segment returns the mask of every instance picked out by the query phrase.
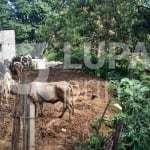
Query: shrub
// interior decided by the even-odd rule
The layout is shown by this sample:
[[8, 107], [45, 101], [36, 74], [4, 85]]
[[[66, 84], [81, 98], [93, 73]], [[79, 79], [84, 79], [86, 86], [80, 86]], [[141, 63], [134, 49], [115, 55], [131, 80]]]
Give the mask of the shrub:
[[98, 135], [100, 136], [93, 136], [87, 139], [85, 143], [81, 143], [80, 141], [76, 141], [74, 142], [75, 148], [75, 150], [105, 150], [106, 144], [108, 142], [108, 138], [105, 137], [101, 135], [102, 136]]
[[118, 96], [118, 102], [121, 103], [121, 104], [123, 108], [123, 112], [127, 115], [124, 119], [124, 127], [120, 143], [120, 149], [144, 150], [148, 150], [150, 146], [150, 130], [149, 126], [150, 122], [150, 96], [150, 84], [147, 82], [142, 82], [138, 80], [133, 80], [135, 79], [130, 80], [127, 78], [123, 78], [120, 83], [120, 85], [118, 89], [117, 88]]

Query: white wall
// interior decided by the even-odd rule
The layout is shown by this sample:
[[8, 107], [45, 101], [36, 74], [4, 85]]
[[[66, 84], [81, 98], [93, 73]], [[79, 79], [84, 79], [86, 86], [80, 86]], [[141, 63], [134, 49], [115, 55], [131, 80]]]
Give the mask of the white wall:
[[[5, 59], [12, 60], [10, 59], [14, 56], [16, 56], [15, 40], [15, 31], [13, 30], [2, 30], [4, 31], [0, 31], [0, 41], [2, 45], [2, 51], [0, 59], [2, 58], [3, 60]], [[1, 59], [0, 61], [2, 61]]]
[[46, 61], [45, 61], [42, 59], [32, 59], [32, 62], [35, 67], [35, 69], [46, 69]]

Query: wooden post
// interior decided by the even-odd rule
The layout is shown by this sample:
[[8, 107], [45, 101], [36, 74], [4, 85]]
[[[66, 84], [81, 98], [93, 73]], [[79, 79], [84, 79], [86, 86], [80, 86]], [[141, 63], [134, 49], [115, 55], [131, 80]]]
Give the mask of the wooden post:
[[29, 107], [27, 103], [27, 96], [25, 95], [23, 95], [24, 104], [24, 108], [23, 123], [23, 150], [30, 150], [28, 149], [29, 147], [29, 117], [28, 119], [29, 115]]
[[118, 150], [118, 146], [119, 140], [123, 126], [123, 122], [120, 118], [119, 120], [117, 120], [114, 134], [109, 141], [109, 142], [106, 147], [106, 150]]
[[25, 73], [24, 74], [24, 93], [23, 97], [24, 107], [24, 134], [23, 133], [24, 145], [23, 143], [24, 150], [35, 150], [35, 108], [34, 104], [30, 102], [29, 97], [27, 94], [27, 88], [28, 88], [26, 84], [25, 86], [26, 82], [26, 79], [27, 77]]
[[[19, 86], [19, 90], [16, 101], [15, 100], [14, 111], [13, 129], [12, 134], [12, 141], [11, 146], [12, 144], [12, 150], [20, 150], [19, 144], [20, 126], [20, 115], [21, 117], [23, 113], [23, 150], [35, 150], [35, 108], [34, 104], [30, 103], [29, 99], [28, 101], [27, 88], [28, 88], [26, 85], [26, 75], [27, 74], [23, 73], [21, 81], [22, 84], [20, 88]], [[23, 90], [23, 95], [21, 95], [21, 94]]]
[[23, 88], [19, 86], [18, 89], [18, 91], [15, 102], [14, 101], [14, 106], [13, 110], [14, 108], [13, 117], [14, 115], [13, 124], [12, 138], [11, 149], [14, 150], [20, 150], [19, 144], [20, 130], [20, 122], [21, 124], [20, 116], [22, 116], [23, 112], [23, 108], [22, 110], [23, 106], [22, 95], [20, 94], [22, 89]]
[[115, 134], [113, 139], [113, 143], [112, 150], [117, 150], [118, 148], [119, 139], [120, 137], [123, 126], [123, 121], [120, 119], [117, 121]]
[[13, 124], [12, 139], [12, 143], [11, 144], [12, 150], [19, 150], [20, 149], [19, 146], [19, 142], [20, 128], [20, 119], [19, 108], [18, 110], [20, 103], [20, 97], [21, 96], [17, 95], [17, 98], [15, 102], [14, 108], [14, 112], [13, 116], [14, 114]]
[[30, 139], [29, 146], [29, 150], [35, 150], [35, 105], [34, 104], [30, 102], [30, 129], [29, 138], [30, 136], [29, 141]]
[[29, 150], [29, 108], [27, 98], [27, 92], [26, 79], [26, 75], [23, 71], [22, 81], [23, 79], [22, 89], [23, 87], [23, 108], [24, 112], [23, 117], [23, 150]]

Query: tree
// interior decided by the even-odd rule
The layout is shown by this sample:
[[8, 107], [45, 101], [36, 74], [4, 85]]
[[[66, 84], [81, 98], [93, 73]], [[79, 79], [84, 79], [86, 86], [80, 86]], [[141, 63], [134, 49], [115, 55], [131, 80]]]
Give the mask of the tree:
[[12, 28], [10, 27], [10, 23], [12, 18], [10, 7], [10, 6], [7, 0], [1, 0], [0, 5], [0, 29], [8, 29]]
[[[59, 8], [51, 11], [51, 13], [47, 15], [44, 19], [42, 23], [41, 29], [38, 33], [43, 40], [49, 41], [50, 45], [51, 45], [51, 49], [55, 49], [57, 51], [62, 50], [64, 42], [70, 42], [74, 50], [80, 49], [79, 50], [83, 49], [83, 45], [84, 41], [89, 42], [89, 40], [92, 44], [92, 49], [97, 50], [97, 43], [104, 40], [108, 41], [119, 41], [128, 44], [131, 49], [132, 50], [138, 41], [148, 41], [147, 37], [149, 34], [149, 26], [144, 26], [146, 20], [142, 13], [139, 10], [139, 6], [143, 4], [138, 1], [122, 0], [112, 1], [106, 2], [108, 1], [103, 1], [83, 0], [75, 1], [71, 1], [59, 2]], [[148, 16], [148, 11], [144, 14]], [[56, 3], [56, 1], [52, 4], [54, 6]]]

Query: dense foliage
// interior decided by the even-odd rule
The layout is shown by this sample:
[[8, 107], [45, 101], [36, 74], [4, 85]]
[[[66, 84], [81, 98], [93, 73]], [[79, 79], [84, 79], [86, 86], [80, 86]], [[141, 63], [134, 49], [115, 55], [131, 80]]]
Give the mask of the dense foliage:
[[[54, 51], [58, 54], [63, 48], [65, 42], [70, 42], [72, 49], [76, 54], [76, 51], [80, 52], [83, 48], [83, 42], [92, 42], [92, 50], [96, 52], [98, 42], [105, 40], [109, 42], [112, 41], [120, 41], [125, 43], [129, 45], [131, 51], [134, 49], [137, 42], [140, 41], [145, 41], [147, 50], [149, 50], [150, 33], [149, 35], [150, 28], [149, 15], [150, 15], [149, 6], [146, 2], [144, 6], [144, 1], [139, 0], [135, 1], [125, 0], [105, 1], [101, 0], [100, 1], [88, 0], [62, 0], [64, 1], [56, 0], [52, 1], [46, 0], [41, 0], [37, 1], [31, 0], [11, 0], [9, 1], [5, 0], [0, 1], [0, 9], [1, 29], [16, 29], [16, 37], [17, 43], [37, 41], [36, 42], [46, 41], [49, 42], [49, 51]], [[79, 60], [82, 62], [84, 60]]]
[[130, 80], [127, 78], [123, 78], [125, 79], [122, 79], [117, 90], [118, 94], [118, 102], [123, 106], [123, 110], [126, 115], [126, 117], [124, 117], [124, 127], [120, 143], [120, 149], [124, 149], [141, 150], [148, 150], [150, 147], [150, 130], [149, 126], [150, 122], [149, 117], [150, 119], [150, 83], [147, 81], [142, 81], [144, 82], [137, 80], [134, 79]]
[[[118, 149], [121, 150], [149, 150], [150, 146], [150, 130], [149, 126], [150, 122], [150, 82], [146, 81], [141, 81], [133, 79], [123, 78], [120, 82], [116, 81], [111, 81], [112, 85], [111, 86], [111, 91], [115, 92], [116, 89], [116, 102], [118, 102], [122, 107], [122, 111], [121, 111], [111, 118], [98, 118], [96, 122], [96, 126], [98, 130], [97, 134], [89, 138], [86, 142], [82, 143], [78, 141], [75, 142], [75, 145], [76, 149], [85, 150], [101, 150], [106, 149], [110, 146], [111, 140], [115, 132], [114, 127], [115, 129], [115, 122], [120, 119], [123, 121], [123, 128], [121, 134], [120, 140], [118, 145]], [[109, 136], [104, 135], [101, 129], [102, 128], [99, 124], [100, 122], [107, 123], [112, 130]]]

